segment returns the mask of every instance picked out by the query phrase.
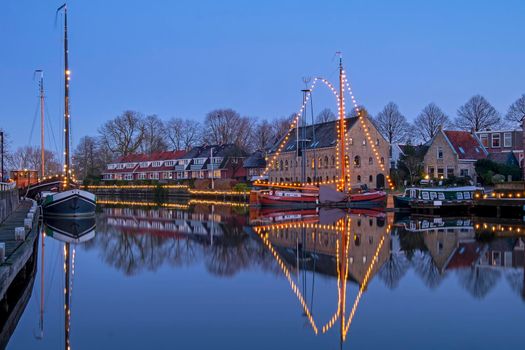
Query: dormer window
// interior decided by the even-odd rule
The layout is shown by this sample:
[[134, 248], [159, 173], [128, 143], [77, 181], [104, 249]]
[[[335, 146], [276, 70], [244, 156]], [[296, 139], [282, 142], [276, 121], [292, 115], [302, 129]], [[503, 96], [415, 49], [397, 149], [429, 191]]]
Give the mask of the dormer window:
[[140, 165], [140, 167], [148, 167], [149, 163], [148, 165], [148, 162], [141, 162]]
[[160, 167], [162, 163], [161, 161], [154, 161], [153, 163], [152, 161], [152, 166], [155, 167]]
[[465, 153], [464, 149], [460, 146], [458, 147], [460, 152], [463, 154], [465, 154]]

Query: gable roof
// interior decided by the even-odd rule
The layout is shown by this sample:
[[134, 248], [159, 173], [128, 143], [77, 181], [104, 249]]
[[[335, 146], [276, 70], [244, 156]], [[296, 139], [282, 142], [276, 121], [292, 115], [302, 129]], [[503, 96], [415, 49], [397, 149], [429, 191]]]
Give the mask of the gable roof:
[[[297, 151], [297, 135], [299, 132], [299, 140], [306, 140], [306, 149], [314, 149], [332, 147], [336, 145], [338, 137], [337, 136], [337, 131], [336, 124], [340, 121], [337, 120], [311, 125], [304, 127], [299, 127], [298, 133], [295, 128], [290, 132], [288, 140], [284, 146], [281, 152]], [[358, 121], [358, 117], [345, 118], [346, 126], [346, 130], [348, 130], [354, 126]], [[270, 150], [271, 153], [275, 152], [285, 136], [282, 137]], [[314, 138], [314, 131], [315, 133], [315, 141]]]
[[266, 166], [266, 161], [264, 157], [263, 151], [259, 150], [257, 151], [256, 151], [244, 160], [243, 167], [246, 168], [265, 168]]
[[164, 160], [173, 160], [181, 158], [187, 152], [183, 151], [164, 151], [160, 152], [155, 152], [151, 154], [130, 154], [121, 157], [113, 163], [129, 163], [149, 161]]
[[486, 158], [488, 153], [482, 145], [479, 139], [468, 131], [444, 130], [443, 133], [456, 154], [457, 154], [459, 159], [471, 159], [476, 160]]

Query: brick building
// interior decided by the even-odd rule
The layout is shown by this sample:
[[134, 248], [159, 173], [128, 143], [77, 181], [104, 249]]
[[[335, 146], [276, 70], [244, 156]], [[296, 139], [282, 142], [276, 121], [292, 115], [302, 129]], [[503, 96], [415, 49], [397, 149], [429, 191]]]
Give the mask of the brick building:
[[478, 159], [487, 158], [488, 154], [481, 142], [474, 133], [463, 131], [445, 131], [440, 129], [439, 131], [429, 143], [429, 147], [424, 157], [425, 172], [431, 178], [448, 178], [453, 176], [458, 177], [464, 177], [468, 176], [473, 179], [476, 180], [475, 163]]
[[229, 179], [244, 180], [246, 176], [246, 169], [242, 167], [245, 154], [234, 145], [207, 145], [195, 147], [188, 151], [176, 151], [158, 152], [151, 154], [132, 154], [122, 157], [115, 162], [107, 165], [107, 169], [103, 174], [103, 180], [122, 180], [126, 181], [141, 180], [157, 180], [164, 181], [198, 179]]
[[[518, 130], [492, 130], [476, 132], [477, 137], [479, 138], [483, 146], [485, 147], [489, 154], [498, 153], [513, 153], [521, 167], [523, 167], [524, 160], [523, 141], [523, 130], [516, 129]], [[513, 157], [508, 157], [498, 156], [497, 159], [508, 159]]]
[[[272, 168], [268, 172], [268, 181], [273, 182], [301, 182], [303, 175], [303, 158], [305, 162], [305, 172], [304, 177], [307, 183], [331, 181], [341, 178], [341, 170], [337, 169], [336, 148], [338, 141], [336, 124], [338, 120], [323, 123], [301, 127], [297, 130], [292, 130], [288, 139]], [[389, 158], [389, 144], [377, 130], [370, 120], [365, 119], [369, 133], [379, 153], [379, 159], [377, 159], [367, 138], [358, 117], [346, 118], [346, 130], [349, 143], [346, 155], [350, 167], [347, 171], [352, 187], [358, 187], [365, 184], [369, 187], [384, 188], [385, 184], [386, 173], [382, 171], [379, 162], [388, 170]], [[269, 158], [277, 150], [277, 144], [270, 151]]]

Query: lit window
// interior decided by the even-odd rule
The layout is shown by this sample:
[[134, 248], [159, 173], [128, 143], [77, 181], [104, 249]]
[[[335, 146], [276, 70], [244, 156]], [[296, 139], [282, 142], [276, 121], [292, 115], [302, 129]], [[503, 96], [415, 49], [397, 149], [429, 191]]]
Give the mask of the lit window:
[[488, 135], [486, 134], [481, 134], [480, 137], [481, 142], [484, 147], [488, 147], [489, 146], [488, 141]]
[[496, 134], [492, 134], [492, 146], [493, 148], [498, 147], [500, 147], [500, 134], [498, 133], [494, 133]]

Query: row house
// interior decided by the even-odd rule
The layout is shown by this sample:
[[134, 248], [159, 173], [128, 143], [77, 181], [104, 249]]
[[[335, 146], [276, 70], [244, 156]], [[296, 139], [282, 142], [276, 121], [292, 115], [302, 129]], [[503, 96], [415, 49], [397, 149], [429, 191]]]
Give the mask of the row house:
[[504, 159], [512, 161], [512, 156], [508, 155], [509, 153], [513, 153], [521, 168], [524, 164], [523, 135], [523, 130], [519, 129], [514, 130], [489, 130], [476, 132], [477, 137], [479, 138], [483, 146], [485, 147], [489, 154], [495, 154], [504, 153], [504, 155], [492, 156], [498, 159]]
[[123, 180], [127, 181], [138, 180], [159, 180], [163, 181], [197, 179], [230, 179], [245, 180], [247, 171], [243, 168], [243, 161], [245, 157], [245, 153], [241, 151], [235, 145], [227, 144], [225, 145], [208, 145], [195, 147], [187, 152], [183, 151], [174, 151], [158, 152], [151, 154], [133, 154], [122, 157], [116, 162], [107, 165], [107, 169], [103, 174], [103, 180]]
[[196, 147], [192, 149], [179, 159], [174, 169], [176, 174], [176, 179], [229, 179], [244, 180], [246, 177], [246, 171], [243, 167], [243, 162], [246, 156], [246, 153], [233, 144], [225, 144], [223, 145], [208, 145]]
[[[286, 143], [276, 158], [272, 168], [268, 172], [268, 181], [273, 182], [301, 182], [303, 177], [307, 183], [330, 182], [340, 178], [341, 172], [337, 165], [336, 157], [337, 153], [336, 148], [338, 143], [337, 126], [338, 121], [332, 121], [298, 128], [300, 130], [292, 130]], [[359, 187], [365, 185], [371, 188], [381, 188], [385, 187], [386, 172], [390, 165], [389, 156], [390, 146], [388, 142], [379, 132], [371, 121], [365, 118], [366, 129], [360, 124], [358, 117], [345, 118], [348, 144], [345, 163], [350, 166], [346, 173], [353, 187]], [[270, 150], [269, 158], [273, 156], [277, 150], [279, 143]], [[374, 147], [378, 151], [377, 156], [374, 151]], [[370, 140], [367, 136], [368, 131]]]
[[166, 151], [164, 152], [157, 152], [150, 154], [130, 154], [122, 157], [115, 162], [107, 165], [107, 169], [102, 175], [104, 180], [123, 180], [127, 181], [138, 180], [171, 180], [175, 179], [173, 169], [179, 158], [185, 155], [186, 151]]

